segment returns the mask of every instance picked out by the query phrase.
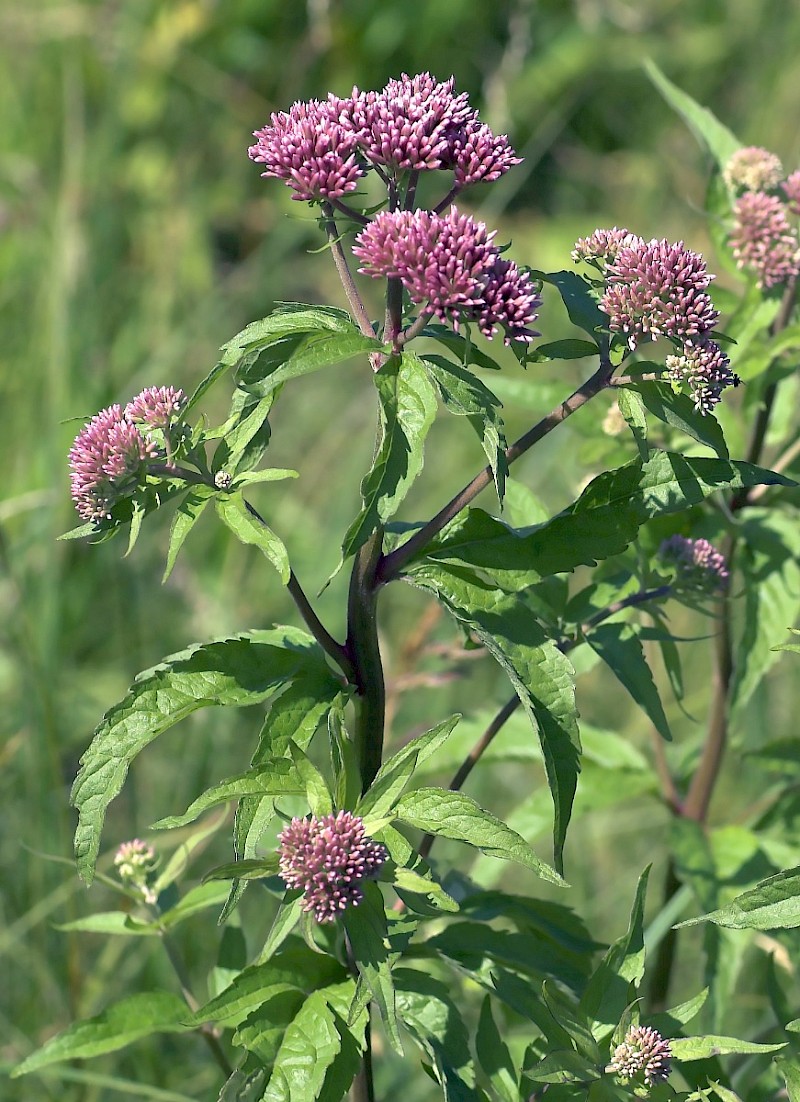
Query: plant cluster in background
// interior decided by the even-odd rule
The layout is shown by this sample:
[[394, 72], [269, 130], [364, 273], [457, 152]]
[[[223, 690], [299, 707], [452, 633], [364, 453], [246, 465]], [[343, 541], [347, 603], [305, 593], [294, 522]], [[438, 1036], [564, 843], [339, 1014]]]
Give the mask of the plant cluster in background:
[[[577, 241], [572, 258], [590, 274], [530, 268], [508, 257], [490, 227], [453, 205], [471, 184], [496, 182], [520, 162], [506, 137], [484, 125], [452, 80], [403, 75], [377, 91], [296, 103], [257, 132], [249, 155], [316, 213], [350, 310], [285, 302], [235, 336], [189, 399], [171, 386], [153, 386], [91, 418], [69, 452], [73, 500], [83, 523], [67, 536], [105, 539], [128, 529], [131, 547], [147, 514], [174, 505], [166, 574], [209, 504], [237, 539], [264, 555], [288, 590], [304, 627], [272, 627], [190, 646], [139, 676], [124, 699], [107, 712], [82, 760], [73, 791], [78, 869], [88, 883], [95, 875], [105, 814], [138, 754], [192, 710], [267, 705], [248, 769], [199, 792], [188, 808], [153, 825], [177, 838], [163, 870], [149, 841], [124, 842], [113, 861], [131, 909], [103, 912], [70, 927], [162, 941], [181, 993], [139, 992], [59, 1034], [22, 1062], [16, 1073], [115, 1050], [150, 1034], [196, 1031], [225, 1076], [220, 1100], [380, 1098], [381, 1065], [414, 1053], [444, 1099], [749, 1099], [800, 1098], [792, 985], [771, 975], [769, 1018], [753, 1039], [741, 1039], [725, 1018], [733, 956], [743, 943], [725, 940], [725, 929], [771, 931], [773, 946], [800, 924], [795, 902], [800, 872], [783, 866], [781, 846], [764, 842], [771, 875], [730, 901], [711, 886], [708, 810], [725, 759], [731, 715], [750, 697], [775, 657], [764, 595], [781, 582], [796, 545], [792, 469], [797, 425], [788, 420], [771, 470], [760, 463], [789, 366], [782, 357], [794, 321], [798, 242], [785, 213], [797, 204], [797, 181], [763, 151], [746, 148], [654, 70], [653, 81], [703, 137], [717, 164], [708, 202], [736, 262], [755, 276], [723, 329], [705, 261], [686, 245], [617, 228], [596, 230]], [[639, 879], [627, 930], [605, 950], [563, 901], [491, 886], [438, 855], [449, 839], [489, 859], [514, 863], [553, 889], [565, 889], [565, 845], [584, 763], [600, 752], [579, 713], [581, 654], [602, 661], [653, 728], [652, 762], [635, 767], [654, 779], [674, 835], [661, 910], [646, 928], [647, 868]], [[361, 485], [362, 505], [330, 557], [333, 574], [351, 565], [343, 638], [327, 629], [291, 564], [290, 550], [244, 493], [295, 472], [267, 466], [275, 405], [291, 381], [353, 359], [372, 376], [378, 420], [376, 451]], [[459, 737], [463, 717], [451, 715], [384, 756], [387, 697], [379, 629], [384, 590], [398, 580], [410, 584], [453, 618], [468, 647], [492, 656], [512, 693], [464, 752], [447, 788], [423, 783]], [[504, 511], [511, 464], [608, 391], [615, 395], [620, 462], [592, 476], [571, 505], [515, 524]], [[527, 753], [535, 740], [551, 806], [553, 863], [541, 859], [522, 830], [460, 790], [501, 742], [518, 707], [525, 713]], [[680, 700], [682, 640], [667, 619], [671, 599], [708, 615], [716, 648], [715, 694], [700, 754], [669, 757], [670, 726], [650, 665], [658, 650]], [[507, 443], [484, 337], [510, 347], [522, 366], [590, 360], [593, 373], [512, 444]], [[400, 521], [401, 507], [423, 468], [426, 439], [439, 409], [460, 418], [476, 435], [488, 463], [430, 518]], [[220, 906], [224, 931], [207, 993], [195, 994], [173, 931], [189, 916]], [[692, 899], [707, 926], [706, 975], [671, 1006], [679, 919]], [[228, 823], [227, 814], [199, 817], [235, 802], [232, 857], [182, 893], [179, 885], [190, 852]], [[743, 379], [750, 388], [746, 459], [731, 460], [718, 409]], [[537, 344], [536, 322], [549, 294], [562, 301], [577, 336]], [[196, 415], [198, 404], [228, 374], [234, 385], [228, 416], [217, 426]], [[784, 783], [752, 814], [752, 828], [771, 838], [771, 814], [789, 792]], [[632, 748], [610, 730], [602, 738], [622, 773], [632, 768]], [[246, 920], [254, 892], [270, 903], [271, 925]], [[383, 281], [382, 322], [368, 298], [373, 279]], [[491, 485], [500, 501], [496, 514], [473, 503]], [[747, 589], [742, 627], [733, 622], [740, 583]], [[235, 954], [225, 938], [240, 930]]]

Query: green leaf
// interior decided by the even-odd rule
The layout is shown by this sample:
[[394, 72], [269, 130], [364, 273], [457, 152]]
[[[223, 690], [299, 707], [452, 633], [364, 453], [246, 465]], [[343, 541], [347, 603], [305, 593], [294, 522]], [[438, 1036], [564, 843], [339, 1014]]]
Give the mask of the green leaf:
[[727, 906], [703, 915], [681, 922], [677, 926], [688, 926], [708, 921], [720, 926], [736, 929], [770, 930], [795, 928], [800, 927], [800, 866], [781, 872], [762, 881], [754, 888], [740, 894]]
[[631, 984], [638, 986], [644, 974], [645, 953], [643, 931], [644, 905], [650, 866], [640, 876], [633, 905], [628, 929], [625, 935], [612, 944], [589, 981], [581, 1001], [581, 1008], [593, 1021], [592, 1034], [598, 1039], [611, 1032], [631, 1001]]
[[258, 358], [238, 372], [239, 385], [256, 395], [267, 395], [288, 380], [312, 373], [324, 368], [360, 355], [382, 350], [387, 351], [378, 339], [364, 336], [354, 326], [352, 332], [332, 333], [322, 330], [312, 331], [300, 339], [285, 342], [285, 352], [282, 356]]
[[459, 911], [459, 904], [433, 879], [432, 874], [424, 875], [406, 867], [399, 866], [395, 869], [392, 881], [398, 889], [418, 895], [427, 896], [433, 906], [440, 910], [452, 913]]
[[445, 531], [420, 554], [437, 560], [456, 561], [489, 571], [501, 586], [524, 588], [549, 575], [571, 571], [581, 565], [590, 565], [623, 551], [635, 539], [642, 524], [654, 517], [682, 511], [721, 490], [763, 485], [791, 485], [791, 481], [773, 472], [745, 463], [655, 451], [646, 463], [635, 461], [596, 477], [573, 504], [537, 529], [516, 531], [482, 511], [474, 508]]
[[232, 1044], [245, 1048], [256, 1056], [267, 1074], [271, 1073], [286, 1031], [298, 1013], [306, 998], [303, 992], [294, 988], [281, 989], [277, 987], [264, 992], [264, 1001], [250, 1012], [246, 1018], [239, 1024], [232, 1038]]
[[[599, 351], [597, 343], [571, 338], [538, 345], [529, 358], [530, 361], [539, 362], [557, 360], [571, 360], [597, 356]], [[562, 276], [572, 274], [564, 272], [557, 274]]]
[[487, 994], [482, 1004], [475, 1040], [476, 1055], [482, 1071], [489, 1081], [494, 1091], [503, 1102], [519, 1102], [520, 1095], [518, 1078], [511, 1055], [499, 1031], [492, 1014], [490, 998]]
[[237, 387], [232, 398], [231, 414], [223, 436], [215, 451], [211, 467], [212, 472], [225, 471], [232, 475], [248, 470], [259, 463], [269, 443], [270, 429], [268, 418], [275, 396], [274, 392], [263, 398], [258, 398]]
[[787, 1056], [780, 1056], [773, 1059], [786, 1085], [787, 1095], [789, 1102], [800, 1102], [800, 1062]]
[[300, 891], [291, 890], [286, 892], [271, 927], [265, 942], [258, 956], [256, 963], [263, 964], [271, 959], [304, 916], [303, 905], [303, 897]]
[[535, 1082], [557, 1084], [588, 1083], [601, 1077], [598, 1068], [585, 1057], [571, 1049], [549, 1053], [544, 1059], [538, 1061], [531, 1066], [524, 1066], [524, 1075]]
[[174, 928], [184, 920], [209, 908], [218, 906], [224, 899], [226, 895], [226, 889], [224, 884], [214, 883], [203, 883], [194, 887], [176, 904], [161, 915], [160, 924], [167, 929]]
[[672, 740], [669, 725], [649, 666], [636, 627], [630, 624], [616, 622], [597, 625], [588, 632], [586, 638], [588, 644], [602, 659], [635, 701], [643, 710], [661, 736], [668, 741]]
[[436, 415], [436, 396], [424, 365], [413, 353], [405, 353], [401, 357], [393, 356], [374, 376], [381, 405], [380, 441], [372, 467], [363, 480], [361, 488], [363, 508], [346, 533], [342, 547], [342, 560], [355, 553], [378, 527], [394, 515], [423, 466], [425, 437]]
[[462, 717], [456, 714], [440, 722], [431, 729], [408, 743], [396, 754], [382, 765], [367, 793], [362, 798], [356, 808], [357, 813], [365, 819], [380, 818], [391, 810], [416, 768], [429, 758], [448, 738]]
[[465, 367], [472, 365], [495, 371], [500, 371], [500, 365], [487, 354], [478, 347], [466, 336], [456, 333], [448, 326], [429, 322], [420, 336], [431, 338], [456, 356], [460, 364]]
[[304, 787], [305, 793], [313, 816], [323, 816], [330, 815], [333, 811], [333, 799], [329, 788], [323, 776], [306, 755], [295, 743], [290, 742], [289, 747], [295, 768]]
[[265, 523], [256, 517], [239, 491], [217, 497], [215, 504], [219, 517], [243, 544], [257, 546], [277, 570], [284, 585], [288, 583], [290, 575], [290, 568], [287, 551], [283, 543]]
[[432, 562], [412, 567], [408, 581], [434, 593], [457, 620], [471, 628], [506, 672], [536, 731], [542, 748], [547, 776], [554, 806], [554, 849], [556, 868], [561, 870], [563, 847], [580, 769], [580, 747], [574, 689], [574, 671], [568, 659], [546, 635], [524, 598], [506, 594], [466, 572]]
[[341, 1050], [342, 1040], [336, 1025], [336, 1018], [322, 992], [316, 991], [307, 998], [286, 1030], [276, 1056], [271, 1078], [261, 1102], [312, 1102], [320, 1096], [327, 1071]]
[[100, 933], [106, 935], [141, 936], [159, 936], [160, 932], [158, 926], [154, 924], [134, 922], [129, 914], [123, 911], [113, 911], [111, 912], [98, 912], [67, 923], [54, 924], [55, 929], [66, 932], [81, 932]]
[[150, 992], [136, 994], [110, 1006], [97, 1016], [74, 1024], [48, 1041], [39, 1049], [28, 1057], [11, 1072], [13, 1078], [64, 1060], [85, 1059], [118, 1050], [142, 1038], [158, 1032], [183, 1032], [187, 1028], [183, 1023], [187, 1015], [187, 1007], [182, 999], [170, 992]]
[[422, 358], [436, 384], [446, 408], [453, 414], [466, 417], [480, 439], [492, 470], [498, 496], [502, 501], [508, 466], [505, 453], [507, 444], [503, 431], [503, 421], [497, 410], [502, 404], [497, 396], [470, 372], [442, 357], [430, 355]]
[[663, 1036], [672, 1036], [683, 1026], [692, 1020], [699, 1012], [708, 999], [709, 989], [705, 987], [698, 995], [682, 1003], [663, 1012], [648, 1017], [647, 1024], [658, 1031]]
[[165, 817], [152, 825], [153, 830], [168, 830], [184, 826], [194, 821], [210, 807], [246, 796], [302, 795], [306, 792], [305, 784], [294, 764], [285, 759], [269, 761], [255, 769], [229, 779], [207, 790], [196, 799], [183, 814]]
[[350, 907], [343, 912], [342, 920], [352, 947], [353, 955], [359, 975], [371, 993], [380, 1010], [387, 1038], [393, 1049], [402, 1056], [403, 1052], [397, 1021], [394, 986], [392, 980], [391, 965], [394, 958], [388, 938], [388, 929], [382, 896], [375, 883], [365, 883], [364, 888], [364, 898], [357, 907]]
[[670, 1044], [674, 1058], [681, 1062], [689, 1062], [716, 1056], [736, 1053], [743, 1054], [753, 1054], [777, 1051], [786, 1047], [785, 1043], [769, 1044], [750, 1042], [731, 1037], [709, 1035], [699, 1037], [671, 1039]]
[[231, 862], [216, 866], [207, 872], [204, 877], [204, 882], [239, 879], [244, 880], [264, 879], [277, 875], [279, 867], [279, 855], [275, 853], [266, 856], [261, 859], [248, 859], [240, 861]]
[[670, 81], [666, 77], [652, 60], [647, 59], [643, 66], [648, 77], [671, 107], [682, 117], [701, 145], [709, 151], [722, 170], [730, 158], [743, 145], [732, 132], [715, 118], [712, 112], [700, 105]]
[[[676, 392], [666, 383], [652, 381], [634, 383], [625, 388], [629, 392], [637, 393], [648, 410], [659, 420], [711, 449], [720, 459], [728, 459], [729, 455], [722, 428], [712, 413], [701, 414], [695, 409], [693, 401], [687, 394]], [[646, 364], [637, 364], [637, 368], [645, 369], [652, 365]], [[660, 366], [653, 364], [653, 368]]]
[[131, 762], [150, 742], [198, 708], [213, 706], [241, 706], [259, 703], [301, 670], [325, 668], [324, 656], [309, 635], [291, 628], [254, 632], [187, 648], [139, 675], [125, 699], [107, 712], [82, 760], [70, 799], [80, 815], [75, 837], [75, 851], [80, 875], [87, 883], [92, 881], [106, 807], [121, 789]]
[[787, 630], [795, 624], [800, 613], [800, 528], [795, 517], [773, 510], [747, 510], [747, 518], [738, 530], [740, 534], [736, 564], [743, 574], [744, 606], [744, 627], [736, 649], [732, 697], [733, 714], [738, 718], [765, 676], [781, 656], [772, 648], [784, 638]]
[[621, 389], [618, 393], [617, 402], [620, 412], [631, 430], [642, 462], [646, 462], [649, 456], [649, 448], [647, 442], [648, 428], [644, 404], [640, 396], [632, 390]]
[[577, 1002], [563, 990], [551, 981], [544, 981], [542, 989], [545, 1003], [553, 1017], [570, 1036], [577, 1051], [592, 1063], [599, 1064], [602, 1058], [585, 1013]]
[[443, 1088], [446, 1099], [465, 1099], [473, 1097], [470, 1089], [475, 1085], [475, 1074], [463, 1012], [452, 1001], [447, 987], [440, 981], [422, 972], [405, 968], [397, 968], [394, 973], [397, 1007], [401, 1021], [430, 1062], [435, 1076]]
[[422, 788], [407, 794], [400, 799], [394, 809], [396, 816], [402, 821], [421, 830], [468, 844], [495, 858], [517, 862], [532, 870], [543, 879], [563, 887], [565, 882], [552, 868], [541, 861], [523, 838], [490, 813], [481, 808], [474, 800], [460, 792], [453, 792], [438, 788]]
[[[573, 271], [565, 270], [553, 273], [531, 270], [531, 276], [556, 287], [563, 301], [570, 319], [575, 325], [595, 338], [608, 327], [608, 316], [601, 312], [586, 280]], [[598, 354], [599, 349], [595, 342], [593, 354]], [[582, 355], [592, 354], [584, 351]]]
[[270, 468], [267, 468], [255, 471], [246, 471], [236, 476], [231, 488], [239, 489], [247, 485], [258, 483], [268, 482], [298, 477], [298, 472], [290, 469]]
[[216, 492], [212, 486], [197, 486], [192, 488], [179, 505], [173, 518], [170, 533], [169, 543], [164, 574], [162, 579], [162, 583], [166, 581], [171, 573], [180, 550], [188, 535]]

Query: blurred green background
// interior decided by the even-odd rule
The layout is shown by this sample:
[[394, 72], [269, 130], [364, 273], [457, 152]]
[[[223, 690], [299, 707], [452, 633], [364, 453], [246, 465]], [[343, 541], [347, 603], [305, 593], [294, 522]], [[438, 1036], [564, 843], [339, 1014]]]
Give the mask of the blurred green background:
[[[55, 932], [51, 925], [112, 903], [102, 887], [85, 893], [70, 867], [43, 856], [69, 857], [73, 824], [67, 792], [94, 724], [138, 671], [194, 640], [295, 618], [276, 577], [209, 520], [193, 536], [167, 586], [159, 587], [169, 521], [159, 517], [126, 560], [123, 544], [56, 543], [76, 521], [68, 495], [66, 454], [82, 418], [149, 385], [169, 383], [191, 389], [214, 362], [218, 346], [279, 299], [344, 303], [309, 210], [246, 158], [251, 132], [296, 99], [380, 86], [391, 76], [429, 69], [441, 79], [453, 74], [496, 131], [508, 132], [525, 162], [497, 185], [468, 194], [462, 204], [499, 227], [516, 260], [544, 269], [565, 267], [573, 240], [598, 226], [625, 225], [644, 236], [678, 236], [700, 251], [708, 246], [701, 208], [708, 167], [690, 135], [650, 86], [640, 67], [647, 56], [747, 141], [772, 148], [790, 169], [798, 165], [797, 90], [800, 85], [800, 9], [794, 0], [491, 0], [296, 0], [205, 0], [74, 2], [3, 0], [0, 10], [0, 224], [2, 402], [0, 539], [0, 1061], [9, 1066], [57, 1029], [143, 984], [171, 984], [156, 949], [123, 939], [109, 943]], [[296, 383], [282, 398], [274, 418], [273, 464], [297, 467], [301, 480], [258, 489], [257, 504], [286, 542], [306, 591], [317, 591], [334, 565], [340, 536], [357, 509], [358, 487], [374, 438], [374, 396], [365, 365], [352, 363]], [[106, 846], [145, 831], [154, 818], [181, 810], [201, 787], [246, 763], [257, 715], [208, 713], [186, 723], [144, 754], [108, 818]], [[602, 938], [621, 933], [638, 870], [658, 849], [666, 817], [651, 797], [609, 812], [588, 810], [568, 851], [574, 903]], [[433, 722], [467, 699], [502, 702], [507, 692], [483, 659], [457, 664], [455, 683], [446, 657], [427, 657], [422, 685], [412, 677], [420, 638], [442, 648], [456, 640], [448, 624], [421, 624], [427, 605], [417, 594], [389, 591], [384, 603], [387, 667], [398, 710], [394, 738]], [[112, 1099], [131, 1081], [174, 1092], [139, 1097], [213, 1097], [217, 1076], [194, 1041], [166, 1037], [85, 1066], [2, 1086], [3, 1098]], [[555, 509], [607, 458], [593, 406], [514, 471]], [[477, 444], [455, 420], [435, 426], [426, 470], [403, 515], [424, 517], [482, 464]], [[503, 382], [510, 439], [572, 389], [581, 374], [573, 365], [522, 371], [511, 358]], [[611, 726], [647, 748], [647, 725], [597, 670], [580, 683], [580, 709], [589, 723]], [[708, 670], [700, 643], [693, 649], [685, 716], [671, 704], [676, 733], [698, 734], [707, 696]], [[786, 675], [779, 672], [755, 702], [754, 722], [769, 723], [772, 734], [793, 733]], [[484, 796], [499, 813], [541, 778], [494, 770]], [[185, 927], [190, 968], [209, 964], [216, 935], [207, 918]], [[343, 582], [338, 580], [320, 602], [330, 627], [341, 630]], [[541, 318], [547, 340], [565, 331], [563, 312], [548, 299]]]

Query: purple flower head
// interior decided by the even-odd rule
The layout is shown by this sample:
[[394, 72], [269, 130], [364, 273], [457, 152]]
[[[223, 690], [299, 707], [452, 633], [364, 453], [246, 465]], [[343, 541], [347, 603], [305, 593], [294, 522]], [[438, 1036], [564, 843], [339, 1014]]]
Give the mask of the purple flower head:
[[463, 125], [474, 120], [474, 111], [470, 108], [467, 93], [454, 94], [454, 77], [440, 83], [428, 72], [411, 77], [404, 73], [399, 80], [390, 80], [381, 92], [360, 92], [355, 88], [347, 114], [348, 122], [366, 159], [372, 164], [384, 166], [390, 170], [426, 170], [442, 168], [449, 153], [451, 136]]
[[789, 209], [794, 216], [800, 216], [800, 169], [789, 175], [782, 185], [782, 189], [786, 197]]
[[629, 347], [634, 350], [639, 338], [648, 334], [653, 341], [662, 336], [684, 340], [701, 335], [712, 329], [719, 316], [706, 290], [714, 276], [709, 274], [702, 256], [686, 248], [682, 242], [673, 244], [665, 240], [638, 241], [621, 246], [607, 272], [607, 289], [600, 302], [600, 309], [609, 315], [609, 328], [626, 334]]
[[739, 148], [729, 159], [723, 171], [723, 177], [728, 186], [734, 190], [755, 191], [769, 190], [779, 183], [783, 175], [783, 169], [780, 159], [768, 150], [754, 146]]
[[614, 261], [621, 247], [626, 246], [636, 247], [643, 244], [643, 239], [623, 228], [614, 227], [609, 230], [605, 229], [597, 229], [589, 236], [581, 238], [577, 241], [571, 254], [574, 263], [586, 262], [593, 263], [602, 268]]
[[449, 133], [447, 150], [443, 157], [442, 167], [454, 169], [455, 185], [460, 189], [481, 181], [493, 182], [523, 160], [515, 155], [506, 135], [495, 135], [489, 126], [481, 123], [474, 117]]
[[800, 271], [800, 250], [797, 237], [788, 221], [784, 204], [775, 196], [754, 190], [741, 195], [734, 205], [735, 224], [730, 243], [738, 267], [752, 269], [756, 275], [758, 286], [768, 288], [787, 281]]
[[616, 1046], [606, 1071], [617, 1075], [626, 1080], [636, 1080], [649, 1087], [667, 1080], [670, 1074], [672, 1053], [669, 1041], [663, 1038], [654, 1028], [637, 1025], [631, 1027], [626, 1034], [623, 1042]]
[[147, 387], [126, 405], [124, 415], [127, 420], [136, 423], [140, 423], [149, 428], [166, 429], [188, 401], [182, 390], [164, 386], [158, 387]]
[[729, 575], [725, 558], [710, 542], [704, 539], [692, 539], [676, 534], [661, 543], [658, 555], [676, 569], [675, 585], [679, 587], [708, 592], [712, 592], [726, 589]]
[[280, 850], [279, 869], [281, 876], [290, 888], [302, 889], [304, 896], [302, 907], [321, 923], [332, 922], [347, 906], [357, 906], [363, 899], [362, 883], [378, 871], [388, 857], [385, 848], [367, 835], [361, 818], [347, 811], [308, 819], [294, 818], [279, 835]]
[[685, 341], [681, 355], [671, 355], [666, 358], [667, 378], [676, 388], [683, 384], [687, 385], [696, 409], [702, 413], [710, 412], [720, 400], [722, 390], [740, 382], [738, 376], [731, 370], [729, 358], [715, 341], [702, 337], [697, 340]]
[[356, 189], [360, 178], [365, 174], [359, 160], [357, 139], [350, 126], [345, 123], [349, 109], [348, 102], [331, 95], [326, 101], [295, 102], [288, 112], [272, 113], [271, 124], [253, 133], [258, 142], [247, 150], [250, 158], [267, 166], [263, 176], [281, 179], [294, 191], [293, 199], [308, 201], [337, 198]]
[[358, 236], [353, 251], [362, 263], [361, 272], [374, 277], [399, 277], [414, 304], [426, 303], [436, 316], [458, 327], [459, 321], [476, 321], [482, 332], [491, 337], [500, 327], [506, 331], [507, 339], [529, 340], [535, 333], [530, 329], [540, 302], [530, 277], [519, 271], [513, 263], [503, 260], [493, 243], [495, 232], [452, 207], [445, 216], [422, 210], [411, 212], [381, 212]]
[[148, 441], [134, 424], [126, 420], [119, 405], [112, 405], [94, 416], [76, 437], [69, 454], [71, 493], [78, 512], [86, 521], [97, 521], [108, 517], [113, 504], [138, 473], [142, 463], [156, 455], [155, 445]]

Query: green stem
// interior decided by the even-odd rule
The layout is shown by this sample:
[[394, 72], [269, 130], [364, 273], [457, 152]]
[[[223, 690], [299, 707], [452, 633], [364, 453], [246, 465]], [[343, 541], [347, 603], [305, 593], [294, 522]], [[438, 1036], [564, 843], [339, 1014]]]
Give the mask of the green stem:
[[[493, 482], [492, 466], [487, 466], [460, 491], [425, 525], [400, 547], [383, 559], [377, 575], [380, 583], [391, 581], [399, 575], [405, 565], [427, 546], [436, 535], [484, 489]], [[507, 462], [511, 464], [607, 386], [614, 368], [607, 359], [601, 358], [600, 368], [571, 395], [507, 449], [505, 455]]]
[[334, 262], [354, 318], [363, 335], [374, 338], [376, 335], [365, 306], [358, 291], [341, 244], [341, 240], [333, 214], [333, 210], [329, 203], [323, 203], [322, 208], [324, 215], [324, 225], [329, 245]]
[[357, 553], [351, 577], [348, 605], [348, 631], [346, 649], [352, 666], [357, 694], [354, 740], [362, 781], [362, 791], [366, 791], [380, 768], [383, 746], [385, 715], [385, 685], [378, 637], [376, 608], [378, 588], [376, 574], [382, 551], [383, 529], [379, 527]]

